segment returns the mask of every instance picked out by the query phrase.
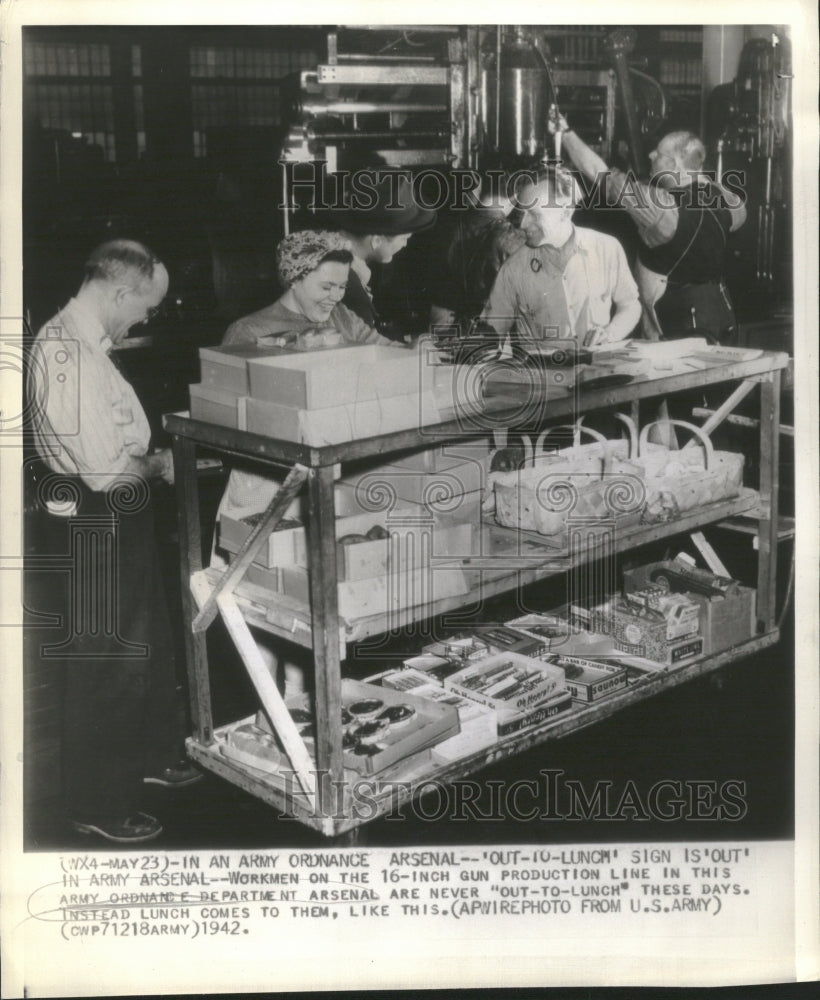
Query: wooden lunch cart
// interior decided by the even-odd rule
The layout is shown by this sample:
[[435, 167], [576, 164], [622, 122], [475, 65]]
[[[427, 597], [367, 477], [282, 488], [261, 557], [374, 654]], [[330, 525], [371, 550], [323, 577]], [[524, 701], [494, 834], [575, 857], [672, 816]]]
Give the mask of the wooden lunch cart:
[[[567, 561], [545, 547], [542, 553], [522, 555], [515, 529], [495, 527], [496, 537], [510, 537], [509, 573], [499, 574], [498, 554], [492, 556], [493, 573], [485, 573], [481, 555], [460, 560], [472, 591], [396, 612], [346, 621], [338, 613], [334, 465], [477, 437], [477, 426], [485, 438], [510, 425], [516, 412], [509, 399], [494, 399], [476, 420], [453, 418], [441, 423], [318, 448], [195, 420], [183, 414], [167, 414], [163, 424], [172, 437], [177, 487], [185, 638], [194, 731], [187, 744], [190, 756], [202, 766], [327, 836], [348, 835], [363, 823], [400, 807], [431, 782], [452, 782], [493, 762], [591, 725], [632, 704], [778, 642], [775, 601], [778, 530], [778, 481], [781, 372], [789, 365], [786, 353], [717, 351], [695, 371], [656, 378], [638, 377], [629, 384], [582, 390], [544, 402], [543, 415], [547, 422], [563, 423], [595, 410], [626, 409], [637, 425], [642, 402], [725, 383], [728, 396], [703, 425], [707, 433], [723, 421], [745, 396], [760, 387], [760, 489], [742, 488], [737, 496], [703, 506], [666, 523], [632, 525], [618, 531], [613, 543], [616, 553], [742, 515], [758, 522], [757, 636], [715, 655], [707, 655], [670, 672], [658, 672], [647, 681], [498, 740], [494, 745], [447, 764], [396, 765], [383, 775], [376, 775], [375, 806], [362, 817], [345, 807], [346, 773], [343, 767], [341, 720], [341, 666], [348, 644], [567, 572]], [[220, 613], [294, 767], [286, 776], [266, 775], [222, 755], [214, 731], [205, 630]], [[196, 453], [198, 449], [291, 470], [276, 498], [225, 569], [203, 568]], [[242, 578], [291, 501], [306, 482], [308, 503], [306, 531], [309, 569], [309, 602], [262, 591]], [[315, 761], [311, 760], [251, 636], [248, 625], [313, 650], [315, 665]], [[598, 558], [601, 552], [591, 543], [588, 550], [572, 548], [573, 567]], [[380, 777], [386, 784], [382, 795], [377, 787]]]

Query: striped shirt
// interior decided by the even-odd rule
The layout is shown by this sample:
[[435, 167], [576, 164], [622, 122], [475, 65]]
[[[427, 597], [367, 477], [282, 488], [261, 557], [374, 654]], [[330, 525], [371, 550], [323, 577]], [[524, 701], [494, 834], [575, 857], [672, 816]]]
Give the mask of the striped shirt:
[[29, 369], [29, 389], [34, 443], [38, 453], [49, 468], [56, 472], [79, 476], [92, 491], [106, 490], [126, 469], [131, 457], [146, 455], [150, 442], [150, 426], [134, 389], [119, 372], [109, 356], [112, 344], [99, 319], [73, 298], [63, 309], [39, 331], [32, 348]]

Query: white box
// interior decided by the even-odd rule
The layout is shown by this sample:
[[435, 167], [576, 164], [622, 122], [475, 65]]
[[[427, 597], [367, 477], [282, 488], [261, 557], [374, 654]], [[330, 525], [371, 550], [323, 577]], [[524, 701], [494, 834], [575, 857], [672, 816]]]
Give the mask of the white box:
[[344, 347], [250, 360], [248, 364], [251, 397], [302, 410], [325, 409], [342, 405], [414, 393], [432, 384], [432, 374], [425, 372], [422, 359], [415, 353], [402, 348], [394, 348], [372, 345], [349, 345]]
[[227, 390], [199, 384], [193, 384], [189, 386], [190, 398], [190, 418], [241, 430], [246, 430], [246, 407], [247, 397]]
[[401, 430], [406, 430], [441, 422], [441, 416], [430, 395], [416, 393], [396, 397], [367, 400], [319, 409], [305, 409], [249, 398], [247, 402], [247, 430], [254, 433], [318, 447], [373, 437]]
[[[402, 569], [377, 578], [343, 581], [338, 584], [338, 607], [340, 616], [348, 621], [366, 617], [388, 614], [468, 593], [470, 588], [464, 573], [457, 569], [433, 569], [428, 567], [413, 571]], [[309, 572], [303, 567], [282, 567], [282, 584], [284, 593], [304, 603], [309, 603]]]
[[249, 393], [248, 360], [284, 354], [281, 348], [263, 347], [251, 344], [229, 346], [203, 347], [199, 349], [201, 383], [211, 388], [224, 389], [246, 397]]

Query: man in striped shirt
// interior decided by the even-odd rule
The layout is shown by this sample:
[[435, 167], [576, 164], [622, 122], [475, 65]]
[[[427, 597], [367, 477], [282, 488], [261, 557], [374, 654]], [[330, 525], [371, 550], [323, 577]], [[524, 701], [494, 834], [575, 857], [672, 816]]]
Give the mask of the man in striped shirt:
[[167, 293], [169, 278], [165, 266], [141, 243], [116, 239], [95, 249], [85, 265], [85, 279], [78, 293], [38, 333], [29, 357], [30, 424], [37, 453], [46, 467], [38, 497], [48, 512], [45, 531], [50, 554], [75, 553], [76, 576], [59, 595], [59, 610], [70, 634], [56, 652], [52, 642], [40, 654], [60, 660], [64, 678], [62, 762], [67, 815], [75, 831], [121, 842], [141, 842], [157, 837], [163, 828], [155, 818], [138, 810], [143, 782], [179, 787], [200, 777], [182, 757], [182, 720], [177, 694], [172, 642], [158, 561], [150, 487], [152, 481], [174, 482], [170, 450], [150, 451], [150, 427], [138, 398], [111, 358], [112, 349], [121, 344], [131, 328], [152, 318]]

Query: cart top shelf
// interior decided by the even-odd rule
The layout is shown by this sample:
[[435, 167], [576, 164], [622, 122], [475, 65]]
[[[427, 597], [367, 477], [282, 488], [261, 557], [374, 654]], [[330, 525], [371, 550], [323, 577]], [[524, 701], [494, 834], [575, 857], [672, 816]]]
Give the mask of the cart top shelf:
[[[319, 447], [274, 438], [191, 419], [186, 413], [166, 414], [163, 427], [172, 435], [191, 439], [205, 447], [270, 462], [300, 463], [312, 467], [325, 466], [366, 457], [453, 441], [487, 436], [493, 431], [522, 422], [521, 391], [513, 386], [510, 391], [487, 399], [482, 409], [466, 409], [463, 413], [455, 412], [443, 422], [337, 444]], [[662, 376], [639, 376], [626, 385], [589, 389], [582, 386], [561, 390], [551, 388], [545, 392], [539, 415], [545, 421], [576, 417], [582, 413], [625, 405], [639, 400], [719, 383], [763, 376], [787, 368], [789, 356], [781, 352], [764, 352], [748, 360], [727, 360], [722, 349], [712, 349], [714, 360], [705, 360], [709, 348], [699, 354], [700, 366], [690, 371]]]

